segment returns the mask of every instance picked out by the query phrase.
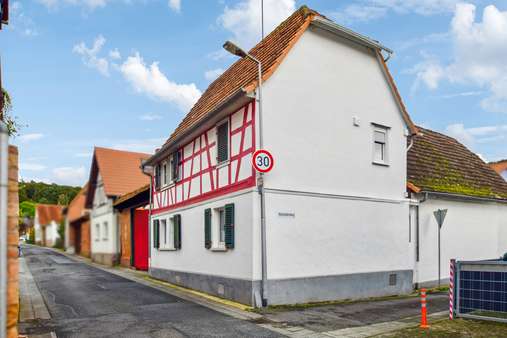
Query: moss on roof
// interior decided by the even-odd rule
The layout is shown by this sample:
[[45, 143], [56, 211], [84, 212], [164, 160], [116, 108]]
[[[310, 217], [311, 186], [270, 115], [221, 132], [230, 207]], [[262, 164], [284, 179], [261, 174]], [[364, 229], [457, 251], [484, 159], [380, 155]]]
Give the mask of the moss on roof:
[[453, 138], [418, 126], [422, 134], [415, 137], [413, 146], [408, 153], [407, 175], [408, 181], [424, 191], [435, 192], [499, 199], [507, 199], [507, 183], [479, 157]]

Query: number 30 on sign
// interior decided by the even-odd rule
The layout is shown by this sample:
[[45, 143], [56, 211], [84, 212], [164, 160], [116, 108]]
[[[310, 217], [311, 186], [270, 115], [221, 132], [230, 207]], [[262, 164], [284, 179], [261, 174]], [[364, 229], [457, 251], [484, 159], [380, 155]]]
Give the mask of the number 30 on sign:
[[255, 151], [252, 158], [252, 163], [255, 170], [262, 173], [266, 173], [270, 171], [272, 168], [274, 164], [273, 156], [272, 155], [269, 151], [262, 149]]

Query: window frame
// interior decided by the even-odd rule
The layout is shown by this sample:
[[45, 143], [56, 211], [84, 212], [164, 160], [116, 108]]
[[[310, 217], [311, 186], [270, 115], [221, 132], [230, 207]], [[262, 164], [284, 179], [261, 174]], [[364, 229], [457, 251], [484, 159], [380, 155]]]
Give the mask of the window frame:
[[104, 221], [102, 224], [104, 228], [104, 230], [102, 236], [102, 241], [108, 241], [109, 239], [109, 225], [107, 221]]
[[[216, 251], [227, 251], [225, 240], [225, 206], [219, 206], [221, 207], [212, 208], [211, 227], [211, 250]], [[223, 215], [223, 229], [222, 228], [222, 219], [221, 215]], [[223, 239], [221, 239], [222, 231], [223, 230]]]
[[96, 223], [95, 226], [95, 233], [96, 231], [95, 237], [95, 241], [100, 241], [100, 232], [101, 234], [100, 227], [101, 229], [100, 223]]
[[[215, 128], [216, 140], [216, 162], [218, 166], [222, 166], [229, 163], [231, 155], [231, 142], [230, 135], [231, 129], [230, 131], [231, 125], [228, 116], [217, 123]], [[226, 134], [227, 142], [227, 158], [221, 161], [219, 159], [219, 131], [218, 133], [219, 128], [226, 124], [227, 126], [227, 136]]]
[[159, 251], [176, 251], [177, 249], [174, 244], [176, 239], [174, 238], [175, 232], [175, 225], [176, 215], [172, 215], [167, 217], [159, 218]]
[[[389, 141], [390, 127], [383, 125], [372, 123], [372, 163], [375, 165], [385, 166], [389, 166]], [[384, 143], [377, 142], [376, 137], [376, 133], [382, 133], [384, 136]], [[377, 144], [381, 144], [382, 159], [377, 159], [377, 147], [376, 149]]]

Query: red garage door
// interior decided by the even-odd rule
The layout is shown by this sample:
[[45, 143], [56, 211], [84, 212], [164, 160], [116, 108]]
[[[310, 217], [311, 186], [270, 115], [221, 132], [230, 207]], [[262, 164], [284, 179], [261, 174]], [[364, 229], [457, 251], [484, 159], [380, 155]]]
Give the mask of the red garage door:
[[148, 226], [149, 210], [135, 210], [134, 219], [134, 265], [136, 269], [143, 270], [148, 270], [148, 252], [149, 248], [148, 245], [149, 241]]

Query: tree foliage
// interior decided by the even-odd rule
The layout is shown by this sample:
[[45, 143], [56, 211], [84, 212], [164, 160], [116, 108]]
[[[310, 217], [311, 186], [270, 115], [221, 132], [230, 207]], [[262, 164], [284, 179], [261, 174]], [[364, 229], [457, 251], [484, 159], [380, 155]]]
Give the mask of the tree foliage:
[[3, 108], [0, 112], [0, 118], [7, 126], [8, 131], [9, 135], [14, 135], [18, 133], [21, 126], [15, 117], [11, 116], [12, 106], [12, 102], [11, 98], [9, 94], [6, 90], [2, 88], [3, 104]]
[[49, 184], [41, 182], [30, 181], [30, 182], [21, 181], [19, 184], [19, 194], [20, 208], [22, 203], [26, 201], [44, 204], [55, 204], [66, 205], [77, 195], [81, 188], [54, 184]]

